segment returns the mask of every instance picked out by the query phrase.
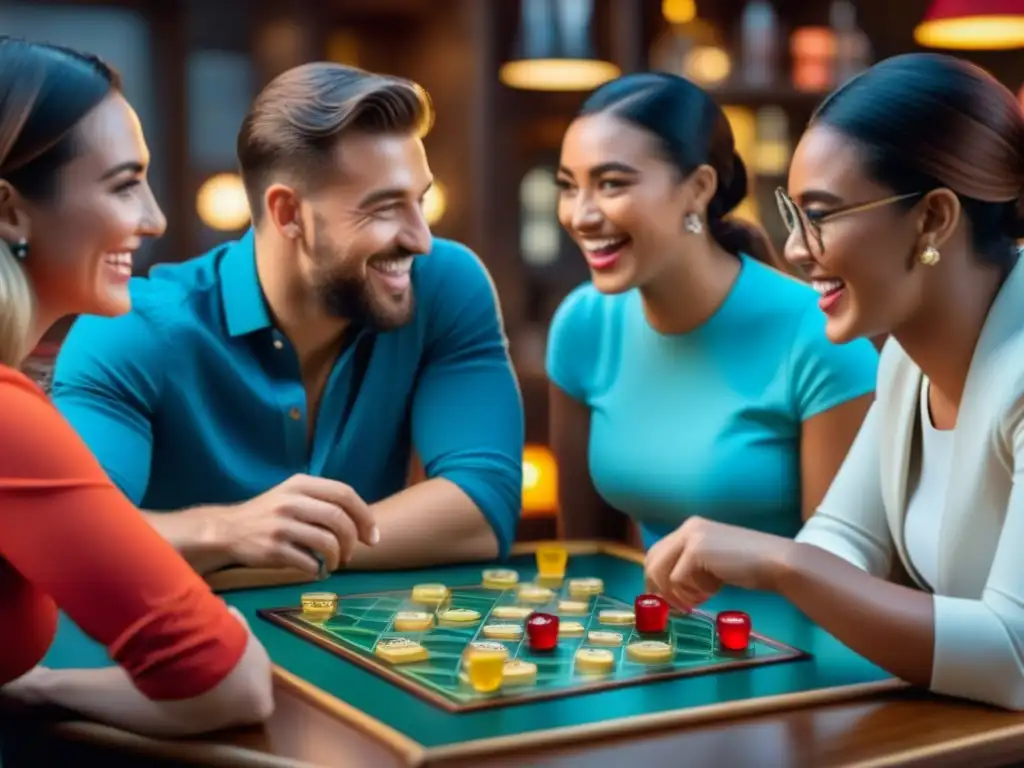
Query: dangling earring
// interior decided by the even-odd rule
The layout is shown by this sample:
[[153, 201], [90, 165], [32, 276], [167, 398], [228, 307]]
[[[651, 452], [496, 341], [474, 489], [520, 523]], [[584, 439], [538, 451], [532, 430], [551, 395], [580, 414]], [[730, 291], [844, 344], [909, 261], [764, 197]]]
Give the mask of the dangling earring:
[[15, 243], [9, 245], [12, 256], [19, 261], [25, 261], [28, 255], [29, 249], [28, 243], [26, 238], [21, 238]]
[[687, 232], [694, 234], [699, 234], [703, 232], [703, 225], [699, 216], [695, 213], [688, 213], [684, 219], [684, 227]]
[[938, 263], [940, 261], [941, 255], [938, 249], [933, 246], [929, 246], [924, 249], [919, 258], [921, 264], [931, 267]]

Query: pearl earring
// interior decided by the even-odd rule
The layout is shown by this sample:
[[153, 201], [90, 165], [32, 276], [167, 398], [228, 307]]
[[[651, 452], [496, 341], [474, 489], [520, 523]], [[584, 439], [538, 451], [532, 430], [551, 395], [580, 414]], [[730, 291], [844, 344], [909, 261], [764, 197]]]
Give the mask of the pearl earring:
[[926, 266], [933, 266], [940, 261], [941, 255], [938, 249], [933, 246], [929, 246], [924, 249], [919, 258], [921, 263]]
[[684, 221], [684, 227], [687, 232], [694, 234], [699, 234], [703, 232], [703, 225], [699, 216], [695, 213], [690, 213], [685, 216]]
[[9, 244], [10, 252], [15, 259], [19, 261], [23, 261], [27, 258], [29, 249], [28, 243], [25, 238], [22, 238], [13, 244]]

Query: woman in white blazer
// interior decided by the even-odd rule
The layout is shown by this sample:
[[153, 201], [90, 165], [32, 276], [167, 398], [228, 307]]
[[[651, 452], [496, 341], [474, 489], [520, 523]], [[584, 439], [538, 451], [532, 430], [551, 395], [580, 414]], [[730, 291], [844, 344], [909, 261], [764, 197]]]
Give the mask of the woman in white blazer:
[[794, 153], [787, 192], [779, 191], [780, 208], [791, 232], [785, 255], [814, 281], [833, 343], [885, 334], [890, 337], [882, 353], [875, 402], [827, 496], [795, 541], [698, 519], [690, 520], [650, 549], [645, 567], [649, 584], [680, 607], [702, 603], [724, 583], [778, 592], [848, 647], [907, 682], [941, 693], [1024, 711], [1024, 267], [1017, 240], [1024, 236], [1024, 114], [1012, 93], [980, 69], [952, 57], [914, 53], [883, 61], [833, 94], [822, 104]]

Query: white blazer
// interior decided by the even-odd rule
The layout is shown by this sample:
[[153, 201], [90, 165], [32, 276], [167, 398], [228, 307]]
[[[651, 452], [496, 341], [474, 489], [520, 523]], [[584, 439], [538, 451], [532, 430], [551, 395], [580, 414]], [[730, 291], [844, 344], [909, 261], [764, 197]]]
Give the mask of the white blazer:
[[[1014, 710], [1024, 710], [1024, 257], [1006, 280], [990, 311], [972, 359], [954, 433], [952, 470], [941, 516], [937, 582], [934, 589], [935, 642], [931, 689], [938, 693], [986, 702]], [[876, 576], [886, 579], [899, 564], [920, 588], [928, 589], [907, 555], [904, 537], [909, 472], [920, 459], [920, 405], [921, 371], [892, 338], [882, 350], [875, 401], [841, 469], [821, 505], [796, 539], [825, 549]]]

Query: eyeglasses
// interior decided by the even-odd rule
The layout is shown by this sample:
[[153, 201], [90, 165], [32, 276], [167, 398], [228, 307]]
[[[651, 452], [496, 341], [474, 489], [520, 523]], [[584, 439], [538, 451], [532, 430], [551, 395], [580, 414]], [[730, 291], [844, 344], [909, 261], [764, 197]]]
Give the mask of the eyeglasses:
[[811, 243], [808, 237], [809, 231], [813, 232], [819, 253], [823, 251], [823, 241], [820, 225], [830, 220], [852, 214], [863, 212], [921, 195], [923, 193], [917, 192], [896, 195], [873, 201], [839, 207], [825, 212], [814, 212], [813, 215], [801, 209], [781, 187], [776, 189], [776, 199], [783, 222], [790, 234], [799, 229], [808, 249], [811, 250]]

